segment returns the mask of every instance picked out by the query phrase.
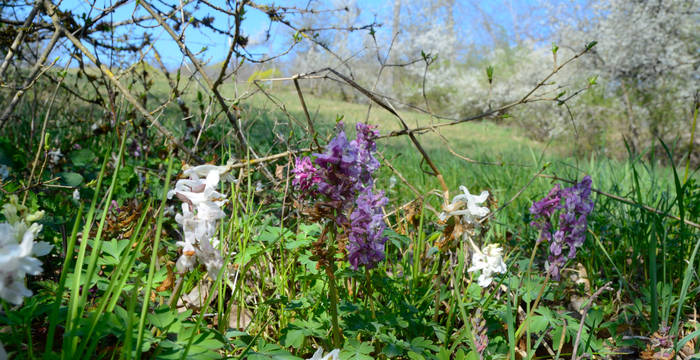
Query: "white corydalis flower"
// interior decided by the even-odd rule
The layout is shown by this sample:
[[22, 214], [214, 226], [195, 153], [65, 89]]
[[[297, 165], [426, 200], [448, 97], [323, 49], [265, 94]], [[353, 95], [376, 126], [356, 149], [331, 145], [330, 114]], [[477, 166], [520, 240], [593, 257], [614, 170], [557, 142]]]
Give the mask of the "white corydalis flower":
[[196, 211], [199, 219], [206, 220], [217, 220], [225, 216], [224, 212], [219, 208], [227, 202], [225, 196], [216, 190], [220, 179], [218, 171], [212, 170], [204, 180], [200, 179], [185, 179], [177, 181], [175, 189], [168, 192], [168, 198], [172, 198], [173, 194], [185, 203], [189, 204], [192, 211]]
[[80, 199], [80, 193], [78, 189], [77, 188], [73, 191], [72, 196], [72, 197], [75, 201], [79, 201]]
[[56, 165], [60, 160], [63, 156], [63, 155], [60, 149], [56, 149], [48, 152], [49, 160], [49, 161], [52, 165]]
[[[219, 241], [214, 237], [218, 220], [224, 217], [225, 213], [221, 208], [227, 201], [224, 195], [217, 191], [221, 173], [223, 167], [211, 165], [202, 165], [185, 170], [185, 174], [191, 178], [177, 181], [174, 189], [168, 192], [168, 198], [175, 196], [182, 201], [182, 212], [175, 215], [175, 221], [183, 227], [183, 241], [178, 241], [177, 245], [182, 247], [182, 254], [176, 263], [176, 267], [180, 273], [193, 269], [197, 262], [205, 265], [210, 277], [215, 278], [223, 265], [223, 260], [218, 250]], [[199, 177], [205, 175], [203, 171], [207, 171], [205, 180]]]
[[336, 349], [330, 352], [324, 356], [323, 352], [324, 350], [321, 346], [314, 354], [311, 358], [307, 359], [308, 360], [338, 360], [340, 359], [339, 355], [341, 350], [337, 349]]
[[495, 244], [486, 245], [482, 250], [472, 243], [470, 238], [470, 242], [473, 248], [472, 261], [471, 267], [466, 271], [471, 272], [480, 271], [480, 274], [478, 278], [478, 285], [483, 288], [487, 287], [492, 283], [494, 275], [498, 273], [503, 274], [508, 270], [502, 258], [502, 249]]
[[231, 182], [235, 182], [235, 178], [229, 173], [233, 168], [234, 159], [230, 159], [226, 165], [222, 165], [220, 166], [208, 164], [200, 165], [192, 167], [185, 165], [183, 171], [183, 175], [191, 179], [197, 179], [205, 177], [209, 175], [211, 171], [216, 171], [219, 175], [225, 181]]
[[25, 275], [38, 275], [43, 271], [42, 264], [36, 257], [48, 254], [53, 246], [45, 242], [34, 242], [35, 239], [42, 228], [41, 224], [31, 223], [42, 218], [43, 212], [38, 212], [20, 217], [17, 211], [27, 212], [26, 207], [19, 205], [15, 196], [9, 202], [3, 206], [3, 213], [8, 221], [0, 223], [0, 298], [19, 306], [25, 297], [30, 297], [32, 293], [25, 285]]
[[446, 221], [451, 216], [461, 216], [462, 222], [476, 224], [476, 220], [483, 218], [489, 213], [489, 209], [480, 205], [486, 202], [489, 195], [488, 191], [483, 191], [478, 195], [472, 195], [465, 186], [460, 186], [461, 194], [455, 196], [449, 205], [444, 206], [444, 211], [439, 216], [440, 221]]

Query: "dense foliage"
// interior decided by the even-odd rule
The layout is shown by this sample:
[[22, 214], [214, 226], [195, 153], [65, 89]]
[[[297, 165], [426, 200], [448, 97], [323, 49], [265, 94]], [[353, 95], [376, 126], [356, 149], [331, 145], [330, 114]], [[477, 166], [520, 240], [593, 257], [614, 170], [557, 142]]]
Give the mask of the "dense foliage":
[[[548, 31], [528, 32], [525, 20], [513, 41], [474, 42], [465, 49], [464, 34], [454, 15], [462, 4], [448, 0], [420, 2], [394, 1], [392, 34], [383, 33], [377, 19], [364, 24], [360, 5], [344, 2], [276, 5], [245, 1], [214, 3], [203, 0], [173, 4], [144, 0], [89, 5], [12, 0], [0, 8], [0, 103], [0, 299], [0, 358], [188, 359], [489, 359], [590, 358], [693, 359], [700, 350], [700, 276], [700, 185], [695, 134], [697, 103], [688, 111], [697, 87], [697, 0], [644, 3], [612, 0], [540, 6], [531, 17], [550, 17]], [[261, 54], [244, 24], [263, 14], [269, 35], [282, 28], [287, 40], [269, 45], [278, 52]], [[221, 36], [228, 41], [218, 64], [204, 62], [213, 53], [199, 47], [196, 36]], [[161, 46], [164, 35], [179, 55]]]

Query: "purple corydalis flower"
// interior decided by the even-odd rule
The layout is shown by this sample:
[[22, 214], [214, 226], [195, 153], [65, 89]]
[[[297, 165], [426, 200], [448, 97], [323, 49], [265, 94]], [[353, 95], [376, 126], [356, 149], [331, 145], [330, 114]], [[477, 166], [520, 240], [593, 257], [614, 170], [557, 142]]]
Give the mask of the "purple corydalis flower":
[[385, 227], [381, 209], [388, 201], [383, 192], [372, 193], [373, 182], [373, 174], [379, 168], [380, 164], [373, 154], [376, 150], [375, 139], [380, 135], [372, 126], [361, 123], [356, 124], [357, 139], [349, 141], [345, 132], [343, 122], [337, 124], [337, 134], [326, 146], [323, 153], [312, 154], [313, 161], [308, 157], [297, 159], [295, 164], [293, 185], [302, 192], [302, 197], [308, 198], [317, 203], [333, 204], [334, 211], [323, 216], [334, 221], [347, 232], [348, 242], [346, 249], [348, 253], [348, 260], [355, 271], [361, 265], [371, 268], [384, 259], [384, 244], [386, 239], [382, 234]]
[[376, 150], [376, 144], [374, 140], [379, 136], [379, 132], [375, 130], [373, 126], [362, 123], [358, 123], [356, 126], [356, 130], [357, 134], [356, 139], [351, 142], [357, 149], [357, 161], [361, 168], [359, 175], [361, 181], [367, 184], [371, 184], [373, 182], [372, 175], [379, 167], [381, 163], [372, 155]]
[[308, 157], [297, 158], [294, 169], [292, 170], [294, 174], [294, 178], [292, 184], [298, 188], [303, 194], [309, 190], [312, 186], [317, 184], [321, 180], [317, 169], [313, 165], [310, 158]]
[[[531, 225], [540, 231], [539, 241], [550, 241], [548, 261], [548, 271], [554, 280], [560, 280], [560, 270], [568, 260], [576, 257], [577, 249], [582, 246], [585, 241], [587, 225], [587, 217], [593, 209], [593, 202], [590, 198], [592, 181], [590, 176], [585, 176], [582, 181], [570, 187], [563, 189], [557, 184], [546, 197], [539, 201], [533, 203], [529, 211], [535, 217]], [[558, 221], [559, 228], [553, 233], [552, 217], [556, 211], [560, 211]]]
[[365, 190], [358, 195], [356, 202], [356, 206], [350, 216], [350, 230], [348, 235], [349, 241], [347, 245], [348, 255], [348, 260], [353, 268], [357, 270], [360, 265], [370, 268], [375, 267], [377, 263], [383, 260], [385, 256], [384, 251], [384, 245], [387, 238], [382, 234], [385, 227], [381, 208], [388, 203], [388, 199], [384, 195], [384, 191], [379, 191], [374, 195], [370, 188], [365, 188]]
[[374, 140], [379, 134], [372, 126], [360, 123], [356, 127], [358, 136], [355, 140], [349, 141], [343, 129], [344, 125], [341, 121], [337, 127], [337, 135], [328, 143], [323, 153], [314, 153], [313, 165], [310, 158], [303, 158], [296, 161], [294, 172], [295, 178], [293, 183], [299, 190], [313, 193], [317, 192], [331, 200], [345, 202], [348, 206], [352, 205], [351, 200], [365, 187], [373, 185], [372, 175], [379, 167], [379, 163], [372, 153], [377, 149]]
[[116, 200], [112, 200], [111, 202], [108, 210], [111, 211], [120, 212], [120, 208], [117, 201]]

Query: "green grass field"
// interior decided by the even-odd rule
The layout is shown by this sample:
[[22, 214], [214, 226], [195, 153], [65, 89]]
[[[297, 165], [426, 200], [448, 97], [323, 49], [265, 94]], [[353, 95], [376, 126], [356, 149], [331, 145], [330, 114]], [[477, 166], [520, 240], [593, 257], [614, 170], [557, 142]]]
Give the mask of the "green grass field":
[[[285, 178], [289, 157], [270, 162], [268, 168], [277, 177], [274, 185], [257, 168], [244, 166], [231, 172], [239, 182], [221, 182], [216, 188], [228, 201], [214, 231], [223, 266], [216, 274], [203, 265], [178, 274], [176, 262], [183, 254], [183, 229], [172, 214], [183, 211], [177, 197], [167, 201], [164, 189], [172, 189], [186, 159], [146, 125], [117, 97], [117, 118], [111, 126], [109, 115], [78, 104], [56, 104], [47, 126], [49, 145], [38, 153], [43, 164], [21, 214], [44, 209], [42, 238], [57, 249], [43, 258], [44, 274], [26, 283], [36, 293], [19, 307], [3, 301], [1, 342], [16, 358], [70, 358], [82, 355], [93, 358], [184, 358], [307, 359], [320, 347], [341, 349], [339, 359], [406, 359], [553, 358], [570, 357], [578, 336], [578, 351], [600, 357], [638, 356], [649, 349], [644, 338], [664, 338], [671, 346], [654, 345], [651, 350], [697, 351], [698, 322], [692, 318], [700, 301], [700, 282], [697, 275], [700, 193], [697, 171], [641, 154], [622, 160], [591, 154], [574, 158], [575, 149], [565, 142], [541, 143], [528, 139], [506, 119], [469, 122], [416, 136], [443, 175], [452, 197], [463, 184], [473, 193], [489, 190], [488, 209], [496, 214], [481, 226], [467, 227], [476, 246], [498, 245], [508, 269], [486, 287], [477, 286], [470, 241], [443, 242], [458, 220], [437, 221], [442, 204], [440, 185], [406, 135], [377, 140], [381, 164], [374, 186], [388, 195], [385, 259], [372, 270], [352, 270], [342, 251], [323, 254], [319, 247], [340, 248], [347, 230], [305, 214], [303, 196]], [[595, 208], [588, 218], [585, 240], [576, 257], [568, 261], [558, 282], [546, 275], [549, 244], [535, 244], [539, 234], [531, 225], [530, 205], [545, 196], [554, 184], [571, 185], [550, 177], [578, 181], [590, 174], [594, 188], [610, 195], [592, 193]], [[296, 92], [278, 84], [267, 87], [274, 101], [247, 83], [237, 85], [238, 95], [251, 92], [237, 105], [244, 130], [260, 157], [311, 146], [306, 119]], [[11, 194], [22, 195], [37, 144], [37, 124], [45, 110], [27, 105], [2, 137], [0, 160], [12, 166], [0, 199], [14, 205]], [[320, 145], [329, 143], [337, 120], [343, 119], [350, 139], [355, 138], [354, 123], [368, 121], [384, 135], [401, 128], [397, 118], [376, 106], [350, 103], [304, 94]], [[193, 123], [205, 123], [196, 153], [216, 165], [233, 158], [236, 139], [225, 116], [214, 108], [207, 96], [190, 90], [182, 99], [191, 111]], [[177, 106], [172, 104], [153, 115], [191, 147], [198, 133], [189, 132]], [[441, 121], [407, 109], [398, 109], [410, 127], [430, 125]], [[165, 99], [169, 87], [160, 78], [146, 94], [151, 107]], [[583, 321], [577, 308], [607, 283], [613, 288], [599, 295]], [[65, 156], [52, 164], [47, 151], [59, 147]], [[395, 209], [419, 197], [425, 202], [393, 213]], [[236, 95], [230, 83], [222, 91], [227, 99]], [[336, 265], [322, 265], [331, 255]], [[70, 196], [77, 189], [80, 199]]]

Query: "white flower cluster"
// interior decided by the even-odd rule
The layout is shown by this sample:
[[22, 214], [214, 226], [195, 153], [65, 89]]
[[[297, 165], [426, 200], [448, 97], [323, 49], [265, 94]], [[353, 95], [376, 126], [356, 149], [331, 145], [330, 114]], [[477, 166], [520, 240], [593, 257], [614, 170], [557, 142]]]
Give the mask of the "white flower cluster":
[[[478, 221], [488, 215], [489, 209], [480, 205], [486, 202], [489, 194], [488, 191], [483, 191], [478, 195], [472, 195], [465, 186], [460, 186], [461, 194], [455, 196], [450, 204], [444, 206], [443, 212], [439, 214], [440, 220], [444, 222], [451, 216], [459, 217], [462, 224], [479, 225]], [[479, 286], [486, 288], [492, 283], [494, 275], [498, 273], [506, 273], [507, 269], [502, 257], [503, 250], [495, 244], [490, 244], [481, 249], [473, 242], [468, 232], [464, 231], [462, 235], [467, 239], [472, 249], [472, 262], [468, 272], [480, 271], [478, 282]]]
[[330, 352], [324, 356], [324, 349], [321, 347], [317, 349], [317, 350], [312, 357], [307, 360], [339, 360], [340, 350], [336, 349]]
[[472, 264], [468, 271], [468, 272], [481, 271], [481, 272], [478, 278], [478, 285], [484, 288], [487, 287], [492, 283], [494, 275], [498, 273], [504, 274], [508, 270], [502, 258], [502, 249], [495, 244], [490, 244], [481, 249], [480, 249], [473, 244]]
[[192, 269], [197, 261], [206, 266], [210, 278], [216, 278], [219, 271], [223, 266], [223, 261], [219, 249], [219, 240], [215, 237], [218, 221], [226, 215], [221, 208], [227, 201], [225, 195], [216, 191], [221, 177], [231, 169], [230, 165], [224, 166], [202, 165], [186, 169], [183, 174], [189, 178], [176, 181], [175, 188], [168, 193], [168, 198], [175, 196], [182, 201], [182, 213], [176, 214], [175, 221], [182, 226], [185, 240], [177, 242], [177, 245], [182, 247], [182, 254], [175, 266], [181, 273]]
[[60, 149], [55, 149], [48, 152], [48, 156], [50, 164], [55, 165], [63, 158], [63, 155]]
[[446, 220], [451, 216], [459, 216], [463, 224], [477, 224], [477, 220], [483, 218], [489, 213], [489, 209], [487, 207], [479, 206], [487, 200], [489, 194], [488, 191], [482, 191], [480, 195], [472, 195], [465, 186], [460, 186], [460, 190], [464, 193], [455, 196], [450, 204], [444, 207], [443, 212], [439, 214], [439, 218], [442, 222]]
[[4, 204], [2, 211], [7, 221], [0, 223], [0, 298], [19, 306], [25, 297], [30, 297], [32, 293], [25, 285], [25, 275], [38, 275], [43, 271], [41, 261], [35, 257], [46, 255], [52, 249], [52, 245], [45, 242], [34, 242], [43, 225], [35, 223], [43, 216], [43, 210], [30, 214], [25, 206], [20, 205], [16, 196], [12, 196], [8, 203]]

